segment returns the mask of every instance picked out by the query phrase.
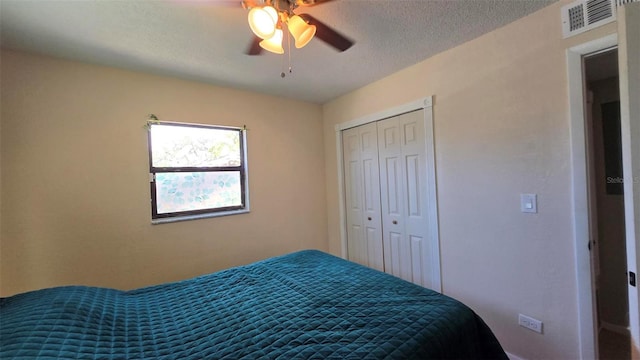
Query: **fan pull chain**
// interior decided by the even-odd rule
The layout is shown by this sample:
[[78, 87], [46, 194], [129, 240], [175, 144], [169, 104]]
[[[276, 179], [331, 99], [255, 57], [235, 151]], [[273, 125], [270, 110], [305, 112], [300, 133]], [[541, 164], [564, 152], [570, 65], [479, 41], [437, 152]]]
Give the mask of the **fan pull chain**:
[[[292, 73], [291, 56], [291, 38], [289, 33], [287, 30], [287, 41], [286, 50], [288, 57], [288, 69], [290, 74]], [[282, 57], [281, 68], [281, 78], [285, 78], [286, 75], [284, 70], [285, 66], [284, 61], [285, 61], [284, 57]]]
[[291, 36], [288, 32], [287, 39], [288, 55], [289, 71], [290, 75], [292, 73], [291, 56]]

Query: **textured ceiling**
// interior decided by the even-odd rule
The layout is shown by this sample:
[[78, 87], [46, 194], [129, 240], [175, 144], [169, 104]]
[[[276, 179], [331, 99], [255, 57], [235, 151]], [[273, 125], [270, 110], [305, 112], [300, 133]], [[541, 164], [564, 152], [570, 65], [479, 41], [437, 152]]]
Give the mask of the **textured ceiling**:
[[230, 7], [227, 0], [154, 0], [102, 0], [69, 1], [41, 0], [0, 0], [1, 47], [40, 53], [64, 58], [170, 76], [319, 103], [325, 102], [525, 16], [556, 0], [337, 0], [310, 8], [298, 8], [297, 13], [309, 13], [356, 42], [352, 48], [341, 54], [315, 38], [303, 49], [292, 49], [290, 55], [293, 72], [284, 78], [280, 77], [281, 70], [288, 68], [289, 55], [266, 54], [262, 56], [248, 56], [244, 54], [252, 36], [246, 21], [247, 11], [239, 7]]

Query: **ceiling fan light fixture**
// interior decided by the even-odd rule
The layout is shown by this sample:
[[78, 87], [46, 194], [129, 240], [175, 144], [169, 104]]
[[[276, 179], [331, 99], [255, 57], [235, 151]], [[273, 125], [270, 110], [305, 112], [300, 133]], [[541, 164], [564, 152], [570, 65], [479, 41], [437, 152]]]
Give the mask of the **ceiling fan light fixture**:
[[259, 44], [262, 48], [273, 53], [279, 54], [283, 54], [284, 50], [282, 45], [283, 35], [283, 31], [280, 29], [276, 29], [274, 35], [270, 38], [261, 41]]
[[263, 39], [268, 39], [275, 35], [278, 19], [278, 12], [271, 6], [266, 6], [262, 7], [254, 7], [249, 11], [248, 18], [249, 26], [255, 35]]
[[316, 26], [307, 24], [300, 16], [294, 15], [288, 19], [287, 23], [289, 31], [292, 35], [295, 41], [295, 48], [301, 48], [308, 44], [314, 36], [316, 32]]

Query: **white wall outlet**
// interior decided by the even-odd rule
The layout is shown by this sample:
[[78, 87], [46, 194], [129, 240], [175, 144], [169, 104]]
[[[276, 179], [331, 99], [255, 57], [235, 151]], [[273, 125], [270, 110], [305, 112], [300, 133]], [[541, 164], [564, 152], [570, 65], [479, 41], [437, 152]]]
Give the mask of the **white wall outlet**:
[[533, 331], [540, 333], [542, 333], [542, 328], [543, 324], [542, 322], [538, 320], [522, 314], [519, 314], [518, 320], [518, 324], [523, 327], [527, 328]]
[[526, 213], [537, 213], [537, 195], [535, 194], [522, 194], [520, 195], [521, 201], [521, 212]]

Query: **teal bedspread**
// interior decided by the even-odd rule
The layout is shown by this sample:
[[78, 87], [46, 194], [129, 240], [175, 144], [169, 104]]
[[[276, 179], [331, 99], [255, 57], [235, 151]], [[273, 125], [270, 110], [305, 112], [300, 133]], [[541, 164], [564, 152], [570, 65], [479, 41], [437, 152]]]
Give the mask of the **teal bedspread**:
[[74, 286], [45, 289], [0, 299], [0, 358], [87, 359], [446, 359], [507, 359], [499, 343], [484, 322], [470, 309], [456, 300], [391, 276], [317, 251], [307, 250], [183, 281], [127, 291], [92, 287]]

